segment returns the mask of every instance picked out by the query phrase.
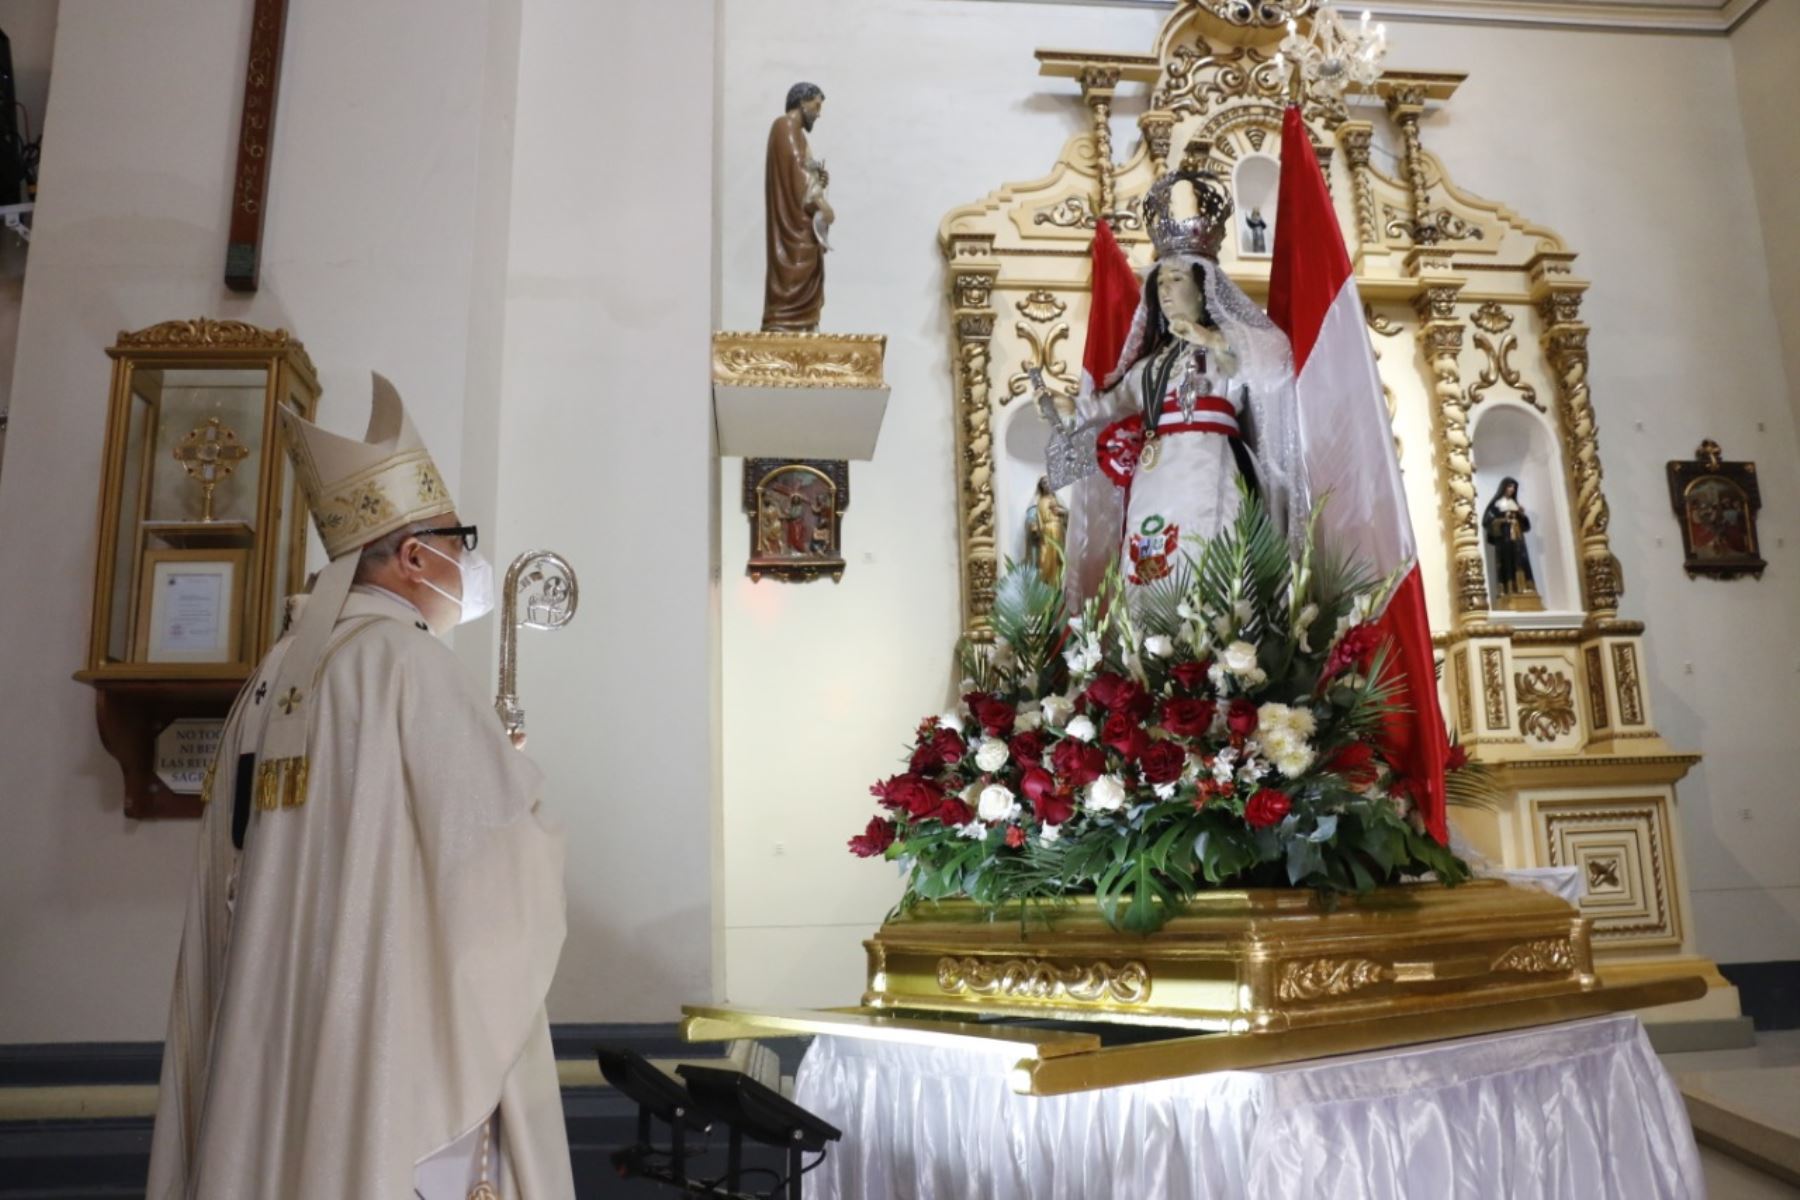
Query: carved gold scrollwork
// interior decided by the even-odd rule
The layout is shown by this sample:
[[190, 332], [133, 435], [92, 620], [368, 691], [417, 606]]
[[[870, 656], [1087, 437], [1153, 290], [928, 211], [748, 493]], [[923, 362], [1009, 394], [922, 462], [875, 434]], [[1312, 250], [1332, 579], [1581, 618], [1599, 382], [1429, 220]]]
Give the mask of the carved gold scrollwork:
[[1610, 719], [1601, 655], [1597, 646], [1588, 646], [1585, 650], [1586, 677], [1592, 722], [1595, 729], [1603, 730], [1609, 727]]
[[1482, 678], [1487, 729], [1507, 729], [1506, 714], [1506, 704], [1502, 671], [1503, 655], [1500, 648], [1491, 646], [1481, 647]]
[[1635, 650], [1628, 643], [1617, 643], [1612, 648], [1613, 663], [1618, 692], [1621, 725], [1640, 725], [1644, 723], [1644, 716]]
[[955, 374], [959, 472], [962, 513], [964, 588], [969, 635], [987, 635], [997, 577], [996, 507], [991, 417], [991, 378], [992, 338], [997, 315], [991, 307], [993, 282], [998, 272], [991, 235], [979, 234], [953, 239], [950, 244], [951, 294], [957, 305], [954, 317], [957, 346]]
[[784, 388], [816, 387], [877, 388], [883, 386], [884, 337], [880, 335], [847, 335], [789, 332], [732, 332], [715, 334], [713, 342], [713, 382], [726, 385]]
[[[1033, 224], [1061, 228], [1094, 230], [1098, 223], [1098, 216], [1092, 197], [1085, 195], [1076, 195], [1033, 212]], [[1135, 232], [1143, 230], [1142, 196], [1137, 196], [1114, 208], [1106, 217], [1115, 232]]]
[[1390, 969], [1375, 961], [1358, 958], [1320, 958], [1286, 962], [1282, 964], [1277, 983], [1277, 998], [1284, 1002], [1307, 1001], [1329, 996], [1343, 996], [1375, 985], [1390, 977]]
[[1471, 683], [1467, 656], [1460, 647], [1451, 647], [1454, 658], [1457, 689], [1458, 715], [1460, 721], [1459, 730], [1466, 734], [1473, 731], [1475, 725], [1472, 706]]
[[1364, 309], [1365, 320], [1371, 330], [1383, 337], [1392, 337], [1398, 335], [1401, 331], [1401, 327], [1390, 319], [1383, 315], [1375, 312], [1371, 305], [1365, 304]]
[[1622, 886], [1620, 874], [1621, 860], [1617, 858], [1602, 858], [1595, 856], [1586, 860], [1589, 890], [1617, 889]]
[[1497, 384], [1503, 383], [1518, 392], [1522, 399], [1540, 411], [1544, 411], [1534, 387], [1522, 380], [1521, 373], [1510, 359], [1518, 344], [1517, 335], [1510, 330], [1515, 318], [1499, 304], [1491, 301], [1482, 305], [1470, 319], [1479, 330], [1474, 339], [1476, 347], [1482, 352], [1486, 360], [1477, 380], [1468, 387], [1466, 398], [1471, 407], [1480, 404], [1485, 398], [1487, 391]]
[[1519, 733], [1543, 742], [1551, 742], [1574, 729], [1578, 720], [1574, 705], [1572, 681], [1561, 673], [1543, 665], [1536, 665], [1521, 673], [1515, 673], [1515, 690], [1519, 713]]
[[292, 344], [292, 337], [286, 329], [267, 330], [241, 321], [199, 318], [192, 320], [171, 320], [134, 332], [120, 331], [116, 344], [122, 348], [226, 347], [248, 349], [281, 350]]
[[1041, 324], [1046, 324], [1067, 312], [1067, 304], [1057, 298], [1054, 293], [1046, 289], [1037, 289], [1032, 291], [1022, 300], [1014, 304], [1017, 311], [1029, 320]]
[[1154, 108], [1181, 114], [1206, 115], [1215, 107], [1237, 99], [1263, 99], [1279, 104], [1285, 95], [1286, 79], [1275, 55], [1250, 46], [1216, 49], [1204, 43], [1196, 46], [1180, 46], [1170, 55], [1161, 87], [1156, 91]]
[[1345, 124], [1340, 130], [1339, 136], [1351, 171], [1358, 230], [1359, 244], [1366, 249], [1375, 246], [1379, 238], [1376, 223], [1373, 186], [1369, 176], [1370, 157], [1373, 138], [1373, 126], [1363, 122]]
[[1492, 969], [1497, 972], [1504, 971], [1533, 974], [1558, 973], [1574, 969], [1574, 950], [1568, 938], [1548, 938], [1521, 943], [1507, 949], [1494, 961]]
[[[1481, 228], [1446, 208], [1428, 209], [1416, 218], [1389, 206], [1384, 206], [1385, 225], [1384, 232], [1389, 239], [1426, 242], [1432, 244], [1444, 241], [1482, 241], [1486, 235]], [[1430, 235], [1424, 239], [1417, 238], [1415, 230], [1420, 228], [1428, 230]]]
[[1142, 961], [1130, 960], [1116, 966], [1103, 960], [1088, 964], [1061, 965], [1046, 960], [1017, 958], [994, 961], [971, 957], [944, 956], [937, 962], [938, 987], [947, 994], [969, 993], [973, 995], [1043, 1001], [1066, 999], [1081, 1003], [1141, 1004], [1149, 998], [1151, 979], [1148, 967]]
[[1044, 333], [1026, 322], [1015, 325], [1016, 334], [1031, 348], [1029, 354], [1008, 382], [1008, 393], [999, 400], [1003, 406], [1018, 398], [1031, 395], [1030, 373], [1035, 369], [1041, 371], [1043, 379], [1052, 392], [1072, 401], [1079, 389], [1079, 379], [1070, 374], [1067, 362], [1055, 356], [1059, 346], [1069, 337], [1071, 330], [1068, 322], [1060, 322]]

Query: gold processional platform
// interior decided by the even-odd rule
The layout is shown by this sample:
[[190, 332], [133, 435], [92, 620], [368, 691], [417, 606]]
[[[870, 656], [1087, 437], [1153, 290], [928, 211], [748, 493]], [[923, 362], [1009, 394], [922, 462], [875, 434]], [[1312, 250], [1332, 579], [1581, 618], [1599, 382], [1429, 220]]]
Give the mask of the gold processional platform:
[[1139, 937], [1112, 931], [1090, 900], [993, 918], [969, 901], [928, 904], [888, 921], [867, 943], [867, 989], [859, 1006], [817, 1011], [687, 1006], [681, 1030], [690, 1042], [820, 1035], [1017, 1054], [1009, 1083], [1020, 1094], [1046, 1096], [1412, 1045], [1695, 1000], [1708, 991], [1701, 976], [1607, 983], [1593, 973], [1590, 920], [1550, 893], [1482, 879], [1453, 888], [1432, 884], [1403, 885], [1339, 900], [1328, 912], [1309, 890], [1255, 889], [1202, 894], [1156, 933]]

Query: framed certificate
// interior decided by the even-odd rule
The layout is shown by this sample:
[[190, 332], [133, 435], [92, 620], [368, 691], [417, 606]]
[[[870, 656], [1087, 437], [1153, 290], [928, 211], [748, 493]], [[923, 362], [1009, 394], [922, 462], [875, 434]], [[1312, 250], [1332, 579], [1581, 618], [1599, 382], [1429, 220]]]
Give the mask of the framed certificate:
[[156, 549], [145, 552], [138, 610], [135, 659], [146, 662], [193, 663], [226, 663], [238, 660], [241, 635], [241, 596], [248, 555], [247, 549]]

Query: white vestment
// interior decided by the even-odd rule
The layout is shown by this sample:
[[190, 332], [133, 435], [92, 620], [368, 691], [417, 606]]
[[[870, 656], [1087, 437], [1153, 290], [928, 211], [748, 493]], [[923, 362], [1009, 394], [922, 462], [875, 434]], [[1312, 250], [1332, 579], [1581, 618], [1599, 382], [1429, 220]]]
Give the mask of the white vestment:
[[[306, 786], [296, 807], [260, 809], [239, 793], [255, 764], [240, 764], [280, 701], [273, 683], [293, 636], [278, 641], [240, 695], [226, 726], [208, 792], [169, 1020], [147, 1196], [152, 1200], [386, 1200], [413, 1195], [415, 1164], [457, 1143], [499, 1106], [510, 1200], [570, 1200], [575, 1193], [544, 1001], [565, 935], [562, 836], [536, 804], [542, 774], [508, 740], [447, 647], [423, 628], [416, 611], [386, 595], [357, 591], [346, 602], [310, 695]], [[241, 852], [234, 846], [234, 809], [248, 815]]]

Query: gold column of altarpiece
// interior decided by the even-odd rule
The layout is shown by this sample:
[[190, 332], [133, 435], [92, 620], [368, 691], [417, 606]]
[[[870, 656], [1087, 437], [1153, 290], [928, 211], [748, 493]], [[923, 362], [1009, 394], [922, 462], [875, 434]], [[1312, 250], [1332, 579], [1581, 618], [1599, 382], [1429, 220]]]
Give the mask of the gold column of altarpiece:
[[[1704, 1016], [1736, 1016], [1736, 1000], [1710, 963], [1694, 958], [1673, 786], [1698, 759], [1665, 745], [1648, 709], [1642, 623], [1618, 619], [1623, 574], [1612, 551], [1581, 301], [1589, 284], [1574, 274], [1575, 253], [1550, 229], [1462, 189], [1425, 145], [1433, 111], [1452, 100], [1462, 73], [1390, 70], [1369, 93], [1306, 102], [1306, 123], [1340, 210], [1396, 423], [1443, 653], [1447, 720], [1470, 754], [1497, 767], [1513, 802], [1498, 814], [1460, 813], [1457, 822], [1484, 852], [1510, 866], [1577, 865], [1586, 879], [1599, 970], [1625, 978], [1702, 971], [1714, 985]], [[1026, 384], [1033, 368], [1066, 400], [1075, 396], [1086, 320], [1090, 238], [1102, 212], [1139, 268], [1150, 260], [1140, 201], [1176, 146], [1210, 142], [1210, 168], [1235, 187], [1256, 158], [1266, 178], [1279, 151], [1285, 80], [1274, 54], [1288, 16], [1306, 20], [1313, 0], [1180, 0], [1147, 55], [1040, 50], [1041, 74], [1076, 81], [1089, 118], [1040, 179], [1010, 183], [944, 217], [939, 231], [951, 303], [964, 629], [985, 637], [1000, 562], [1023, 557], [1024, 512], [1042, 467], [1032, 457], [1045, 439]], [[1503, 409], [1514, 428], [1527, 428], [1565, 494], [1528, 497], [1538, 538], [1561, 583], [1542, 615], [1492, 611], [1476, 477], [1482, 419]], [[1109, 122], [1116, 93], [1126, 85], [1150, 88], [1137, 146], [1116, 162]], [[1267, 296], [1269, 258], [1244, 252], [1234, 230], [1222, 262], [1252, 297]]]

